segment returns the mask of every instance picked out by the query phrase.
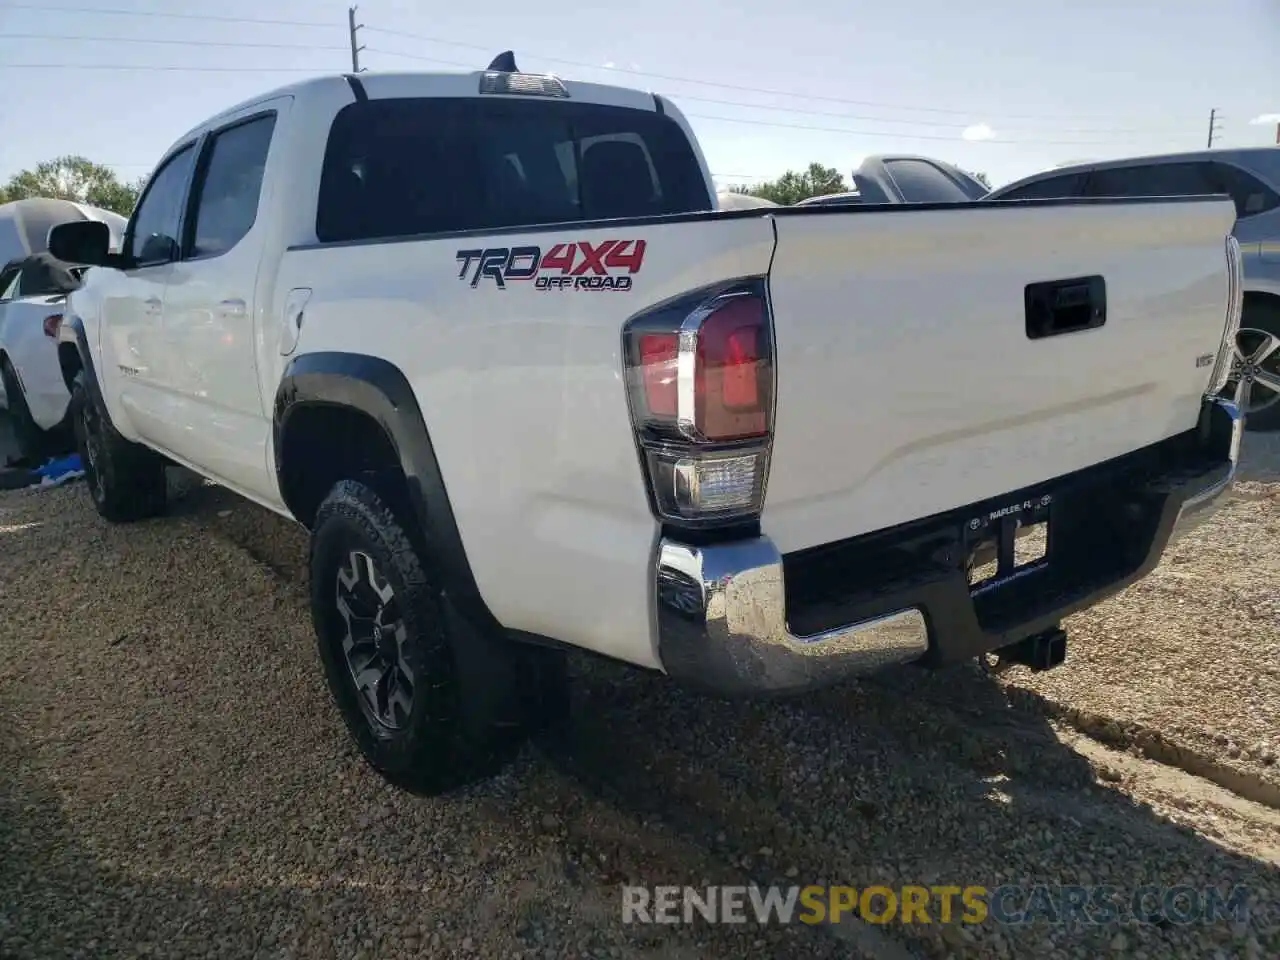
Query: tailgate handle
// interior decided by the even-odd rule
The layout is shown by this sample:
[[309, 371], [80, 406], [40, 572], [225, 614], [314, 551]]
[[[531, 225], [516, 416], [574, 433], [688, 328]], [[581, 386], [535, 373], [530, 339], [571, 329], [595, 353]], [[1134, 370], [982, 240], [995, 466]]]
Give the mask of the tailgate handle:
[[1096, 328], [1106, 324], [1106, 302], [1105, 281], [1101, 275], [1090, 276], [1029, 284], [1025, 287], [1026, 334], [1029, 339], [1037, 339]]

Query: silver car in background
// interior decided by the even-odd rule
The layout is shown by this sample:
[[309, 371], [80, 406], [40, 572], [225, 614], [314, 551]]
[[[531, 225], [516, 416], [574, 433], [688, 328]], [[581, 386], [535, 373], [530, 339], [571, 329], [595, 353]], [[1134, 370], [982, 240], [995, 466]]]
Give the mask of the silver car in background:
[[992, 191], [985, 200], [1006, 200], [1093, 197], [1123, 197], [1228, 194], [1235, 203], [1238, 217], [1234, 231], [1244, 258], [1245, 300], [1232, 384], [1245, 411], [1247, 429], [1262, 432], [1280, 431], [1280, 146], [1236, 149], [1214, 149], [1065, 166], [1018, 180]]

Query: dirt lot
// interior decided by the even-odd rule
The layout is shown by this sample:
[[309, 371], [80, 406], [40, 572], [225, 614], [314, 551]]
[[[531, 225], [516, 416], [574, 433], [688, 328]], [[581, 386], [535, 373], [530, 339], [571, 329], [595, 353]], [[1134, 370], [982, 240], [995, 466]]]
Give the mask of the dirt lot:
[[[364, 767], [348, 743], [320, 679], [303, 591], [305, 539], [298, 529], [228, 494], [178, 478], [172, 517], [120, 529], [98, 522], [81, 488], [0, 494], [0, 957], [700, 957], [1263, 957], [1280, 955], [1280, 802], [1276, 802], [1280, 647], [1280, 445], [1249, 442], [1247, 482], [1226, 513], [1177, 547], [1153, 577], [1072, 623], [1068, 664], [1048, 674], [989, 677], [973, 666], [931, 675], [906, 669], [821, 695], [773, 704], [726, 704], [692, 696], [658, 678], [584, 658], [574, 663], [576, 723], [567, 741], [530, 746], [506, 775], [456, 797], [428, 801], [392, 791]], [[961, 924], [623, 925], [619, 884], [751, 883], [872, 885], [1112, 884], [1124, 905], [1143, 885], [1251, 890], [1249, 915], [1233, 922]]]

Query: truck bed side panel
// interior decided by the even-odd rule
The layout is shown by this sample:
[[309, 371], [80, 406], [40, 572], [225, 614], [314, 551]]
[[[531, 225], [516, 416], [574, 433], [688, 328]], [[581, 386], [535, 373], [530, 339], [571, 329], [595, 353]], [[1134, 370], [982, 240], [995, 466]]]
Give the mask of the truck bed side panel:
[[[647, 666], [659, 666], [648, 627], [651, 619], [650, 562], [656, 535], [637, 455], [623, 378], [620, 335], [625, 320], [655, 303], [726, 278], [766, 274], [775, 239], [769, 219], [707, 217], [681, 222], [588, 227], [303, 249], [286, 254], [277, 291], [312, 287], [298, 352], [343, 350], [396, 359], [417, 393], [480, 594], [503, 626], [544, 635]], [[543, 289], [533, 280], [475, 279], [476, 261], [460, 277], [459, 251], [537, 246], [544, 255], [557, 244], [586, 242], [596, 248], [609, 239], [645, 242], [643, 264], [631, 278], [630, 290]]]

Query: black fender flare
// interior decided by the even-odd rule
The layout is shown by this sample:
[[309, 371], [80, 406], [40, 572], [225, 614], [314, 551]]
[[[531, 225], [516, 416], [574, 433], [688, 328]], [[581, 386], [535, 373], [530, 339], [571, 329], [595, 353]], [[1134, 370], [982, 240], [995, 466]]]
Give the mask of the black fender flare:
[[[110, 428], [114, 429], [101, 389], [83, 321], [79, 316], [73, 315], [61, 322], [58, 329], [58, 347], [60, 354], [64, 344], [72, 344], [78, 355], [84, 377], [85, 385], [91, 400], [96, 406], [99, 414]], [[75, 378], [69, 375], [60, 355], [59, 365], [65, 385], [70, 394]]]
[[363, 413], [379, 424], [392, 444], [406, 481], [410, 506], [430, 556], [423, 558], [441, 579], [441, 587], [458, 612], [478, 626], [498, 628], [498, 623], [483, 600], [472, 572], [423, 415], [413, 391], [403, 372], [395, 364], [375, 356], [336, 351], [304, 354], [289, 361], [277, 389], [273, 409], [273, 444], [277, 479], [284, 494], [283, 443], [290, 415], [303, 407], [326, 406], [348, 407]]

